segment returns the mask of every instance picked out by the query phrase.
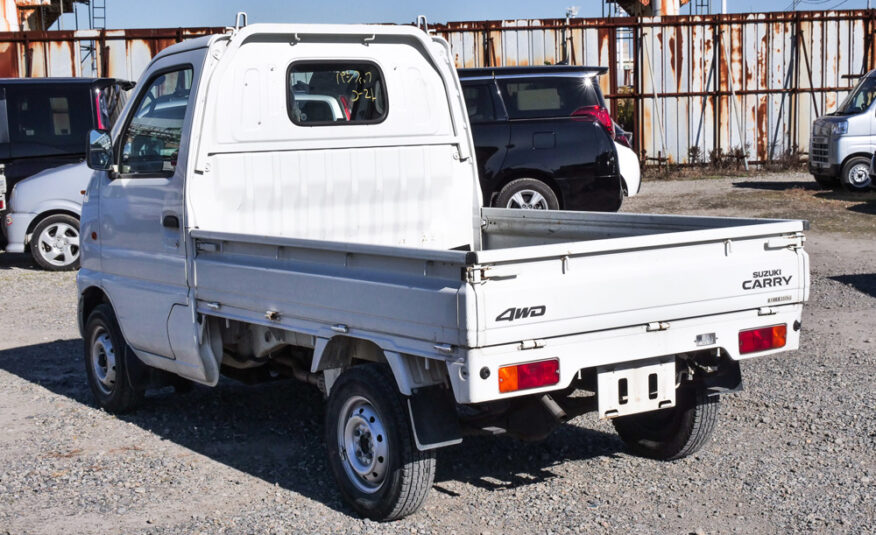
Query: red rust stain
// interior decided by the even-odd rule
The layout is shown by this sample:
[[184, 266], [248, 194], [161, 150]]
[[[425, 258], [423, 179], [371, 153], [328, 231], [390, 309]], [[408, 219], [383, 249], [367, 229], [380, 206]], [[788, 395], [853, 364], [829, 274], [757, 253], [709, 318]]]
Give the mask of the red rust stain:
[[766, 33], [762, 38], [758, 53], [758, 68], [757, 66], [759, 81], [759, 88], [767, 88], [768, 72], [768, 63], [769, 37]]
[[[684, 34], [682, 27], [677, 27], [676, 29], [677, 45], [678, 57], [683, 59], [685, 49]], [[682, 73], [683, 66], [680, 60], [675, 67], [676, 73], [677, 86], [681, 91], [682, 83]]]
[[0, 77], [6, 78], [11, 77], [15, 78], [19, 77], [19, 64], [18, 47], [17, 43], [8, 43], [0, 43]]
[[768, 144], [769, 135], [768, 131], [767, 98], [766, 96], [759, 97], [759, 102], [757, 110], [757, 152], [756, 159], [765, 161], [768, 157]]

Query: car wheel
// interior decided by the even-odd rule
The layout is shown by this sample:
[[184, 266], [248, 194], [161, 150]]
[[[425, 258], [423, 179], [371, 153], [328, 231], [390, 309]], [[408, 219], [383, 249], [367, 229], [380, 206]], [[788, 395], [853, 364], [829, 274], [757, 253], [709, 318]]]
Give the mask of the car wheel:
[[133, 384], [129, 371], [129, 359], [137, 358], [124, 340], [111, 307], [106, 304], [99, 304], [90, 314], [86, 323], [84, 342], [84, 353], [87, 378], [91, 390], [99, 406], [111, 413], [122, 413], [131, 411], [143, 401], [144, 389], [138, 388]]
[[374, 520], [383, 521], [395, 520], [412, 514], [422, 505], [433, 483], [436, 464], [434, 450], [419, 452], [414, 440], [405, 399], [398, 391], [395, 380], [387, 366], [382, 364], [357, 365], [341, 375], [331, 389], [327, 405], [325, 419], [326, 444], [331, 471], [347, 503], [360, 514]]
[[813, 175], [816, 182], [822, 189], [834, 189], [839, 185], [839, 181], [838, 177], [827, 175]]
[[720, 401], [718, 396], [707, 396], [702, 388], [683, 386], [678, 389], [676, 399], [676, 407], [616, 418], [612, 422], [619, 435], [634, 454], [660, 460], [676, 460], [692, 454], [701, 449], [709, 439], [717, 423]]
[[547, 210], [559, 210], [559, 200], [550, 186], [540, 180], [528, 178], [515, 179], [505, 186], [500, 192], [496, 199], [495, 206], [505, 208]]
[[871, 180], [869, 175], [870, 167], [870, 159], [863, 157], [855, 157], [848, 161], [843, 167], [843, 175], [842, 183], [844, 188], [851, 192], [859, 192], [868, 191], [871, 184]]
[[57, 214], [46, 217], [35, 227], [30, 245], [31, 253], [36, 263], [42, 268], [52, 271], [60, 271], [73, 270], [79, 268], [80, 245], [79, 220], [72, 216], [64, 214]]

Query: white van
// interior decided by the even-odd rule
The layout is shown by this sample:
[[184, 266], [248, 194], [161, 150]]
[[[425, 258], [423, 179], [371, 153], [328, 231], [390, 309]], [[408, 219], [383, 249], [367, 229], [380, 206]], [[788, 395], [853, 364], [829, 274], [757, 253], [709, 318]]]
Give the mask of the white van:
[[870, 170], [870, 161], [876, 149], [876, 69], [863, 77], [852, 91], [836, 110], [814, 121], [810, 141], [809, 171], [819, 185], [825, 188], [832, 188], [841, 185], [848, 190], [854, 192], [868, 191], [871, 185]]

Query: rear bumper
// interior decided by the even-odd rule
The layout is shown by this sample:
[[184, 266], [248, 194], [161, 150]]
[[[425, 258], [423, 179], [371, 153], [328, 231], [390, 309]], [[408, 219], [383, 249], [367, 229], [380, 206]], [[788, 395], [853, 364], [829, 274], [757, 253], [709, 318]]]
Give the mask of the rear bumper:
[[[472, 349], [463, 352], [465, 358], [447, 364], [457, 403], [478, 403], [563, 389], [568, 387], [581, 369], [603, 366], [689, 352], [720, 348], [735, 361], [799, 349], [802, 303], [774, 307], [774, 314], [760, 316], [757, 310], [751, 310], [669, 322], [667, 330], [648, 331], [646, 324], [612, 330], [572, 335], [540, 341], [541, 347], [526, 350], [520, 343]], [[556, 385], [508, 393], [499, 393], [498, 367], [558, 358], [560, 379]], [[740, 330], [787, 324], [787, 338], [785, 347], [743, 355], [739, 355], [738, 338]], [[698, 334], [715, 334], [715, 344], [698, 346], [696, 342]]]
[[36, 216], [36, 214], [26, 213], [13, 213], [11, 212], [6, 214], [2, 221], [2, 225], [3, 233], [7, 240], [6, 251], [10, 253], [23, 253], [25, 249], [27, 237], [27, 231], [30, 225]]

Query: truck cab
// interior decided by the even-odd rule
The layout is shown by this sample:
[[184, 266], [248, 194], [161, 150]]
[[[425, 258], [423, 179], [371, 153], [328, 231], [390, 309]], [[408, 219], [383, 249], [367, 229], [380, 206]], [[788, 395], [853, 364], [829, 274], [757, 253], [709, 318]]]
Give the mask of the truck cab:
[[876, 69], [862, 77], [858, 83], [836, 110], [821, 117], [814, 121], [810, 140], [809, 171], [821, 187], [830, 188], [841, 186], [852, 192], [862, 192], [870, 190], [871, 180], [869, 174], [871, 157], [876, 149]]

